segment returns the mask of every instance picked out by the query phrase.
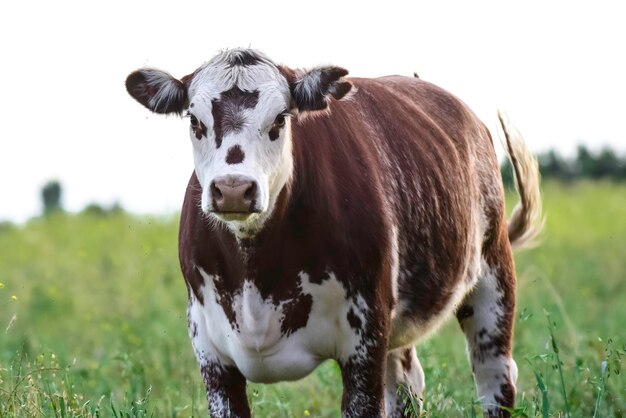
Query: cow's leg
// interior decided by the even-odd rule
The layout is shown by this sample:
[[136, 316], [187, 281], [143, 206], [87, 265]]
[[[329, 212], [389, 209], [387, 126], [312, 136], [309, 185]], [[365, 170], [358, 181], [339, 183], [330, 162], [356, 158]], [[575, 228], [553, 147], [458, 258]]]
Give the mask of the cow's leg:
[[371, 358], [363, 358], [366, 356], [351, 356], [346, 362], [340, 362], [343, 384], [342, 413], [342, 418], [385, 418], [384, 405], [384, 388], [385, 348], [381, 347], [376, 356], [371, 352], [365, 355]]
[[209, 414], [213, 418], [250, 418], [250, 411], [246, 395], [246, 380], [236, 368], [230, 367], [225, 367], [217, 363], [210, 363], [201, 366], [201, 371], [206, 390]]
[[351, 322], [352, 329], [350, 338], [346, 338], [346, 344], [341, 347], [342, 354], [338, 359], [342, 373], [343, 387], [342, 410], [342, 418], [385, 418], [384, 393], [384, 386], [390, 314], [379, 300], [368, 302], [359, 296], [354, 299], [359, 301], [350, 310], [354, 316]]
[[499, 252], [488, 251], [485, 255], [477, 285], [467, 297], [457, 312], [457, 318], [466, 337], [468, 351], [478, 395], [483, 407], [486, 417], [507, 417], [511, 415], [500, 407], [513, 407], [516, 393], [517, 366], [511, 355], [515, 300], [515, 273], [510, 248], [507, 241]]
[[188, 325], [194, 351], [199, 365], [206, 391], [209, 414], [211, 418], [250, 418], [251, 415], [246, 394], [246, 380], [236, 367], [223, 365], [210, 343], [207, 333], [206, 324], [201, 311], [202, 307], [193, 297], [188, 306]]
[[[387, 360], [385, 383], [385, 409], [388, 418], [404, 418], [407, 407], [412, 404], [408, 397], [411, 396], [421, 410], [422, 397], [425, 386], [424, 374], [414, 347], [410, 346], [393, 350], [388, 353]], [[417, 414], [421, 411], [415, 411]]]

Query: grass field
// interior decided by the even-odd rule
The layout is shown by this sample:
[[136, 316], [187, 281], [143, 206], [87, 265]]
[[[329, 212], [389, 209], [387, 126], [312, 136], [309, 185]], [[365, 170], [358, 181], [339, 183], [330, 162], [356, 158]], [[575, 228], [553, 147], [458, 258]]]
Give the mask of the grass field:
[[[107, 217], [61, 215], [31, 221], [23, 226], [0, 225], [0, 417], [206, 417], [204, 390], [186, 332], [186, 292], [177, 262], [177, 218], [151, 219], [119, 214]], [[626, 186], [583, 183], [567, 187], [549, 183], [543, 188], [547, 221], [542, 247], [517, 254], [518, 306], [514, 354], [519, 368], [517, 417], [622, 417], [626, 415], [626, 381], [620, 373], [626, 354]], [[436, 335], [417, 349], [426, 373], [425, 417], [480, 417], [463, 338], [455, 321], [451, 321]], [[329, 361], [303, 381], [273, 385], [250, 385], [248, 393], [256, 417], [340, 417], [341, 382], [338, 367]]]

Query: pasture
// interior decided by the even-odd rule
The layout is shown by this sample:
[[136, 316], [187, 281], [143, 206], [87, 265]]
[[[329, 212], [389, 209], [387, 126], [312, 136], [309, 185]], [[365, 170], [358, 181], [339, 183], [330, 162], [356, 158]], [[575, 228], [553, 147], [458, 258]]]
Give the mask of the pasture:
[[[206, 417], [205, 392], [186, 331], [186, 289], [179, 269], [177, 253], [177, 216], [150, 219], [121, 213], [107, 216], [61, 214], [32, 220], [23, 226], [0, 225], [0, 417]], [[548, 182], [543, 189], [547, 224], [541, 247], [517, 253], [518, 290], [514, 356], [520, 369], [515, 417], [622, 417], [626, 415], [626, 381], [620, 373], [626, 354], [626, 280], [626, 186], [607, 183], [580, 183], [566, 186]], [[480, 417], [462, 334], [453, 318], [431, 339], [417, 348], [426, 376], [425, 417]], [[329, 361], [304, 380], [273, 385], [249, 385], [248, 394], [255, 417], [339, 417], [342, 384], [338, 367]]]

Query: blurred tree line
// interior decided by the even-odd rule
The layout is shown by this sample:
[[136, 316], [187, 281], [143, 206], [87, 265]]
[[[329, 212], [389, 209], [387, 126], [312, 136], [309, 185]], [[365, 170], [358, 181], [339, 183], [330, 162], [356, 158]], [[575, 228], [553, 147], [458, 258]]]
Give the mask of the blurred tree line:
[[[626, 156], [618, 156], [613, 149], [606, 147], [595, 153], [591, 151], [584, 145], [579, 145], [575, 156], [570, 158], [563, 157], [554, 149], [537, 156], [542, 179], [552, 179], [567, 183], [580, 179], [597, 180], [605, 179], [613, 181], [626, 181]], [[505, 187], [513, 187], [513, 173], [510, 161], [507, 158], [501, 166], [502, 177]]]

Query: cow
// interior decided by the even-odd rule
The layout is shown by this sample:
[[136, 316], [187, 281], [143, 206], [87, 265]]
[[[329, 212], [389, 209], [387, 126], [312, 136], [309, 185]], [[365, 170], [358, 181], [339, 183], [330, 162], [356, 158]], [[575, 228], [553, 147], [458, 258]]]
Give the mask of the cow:
[[508, 417], [516, 395], [517, 366], [511, 355], [516, 281], [512, 248], [531, 243], [541, 229], [541, 203], [537, 164], [518, 133], [500, 116], [521, 199], [508, 222], [505, 213], [502, 179], [489, 130], [462, 101], [439, 87], [416, 77], [351, 78], [345, 68], [324, 65], [304, 71], [277, 64], [258, 50], [239, 48], [222, 51], [181, 80], [154, 68], [142, 68], [128, 75], [125, 86], [130, 95], [154, 113], [187, 116], [195, 166], [187, 187], [180, 218], [179, 258], [188, 293], [188, 330], [206, 389], [209, 413], [213, 417], [251, 417], [246, 395], [246, 381], [268, 383], [301, 379], [329, 358], [340, 365], [343, 383], [342, 417], [404, 417], [409, 399], [421, 400], [426, 382], [414, 345], [428, 337], [454, 313], [465, 336], [477, 392], [486, 417]]

